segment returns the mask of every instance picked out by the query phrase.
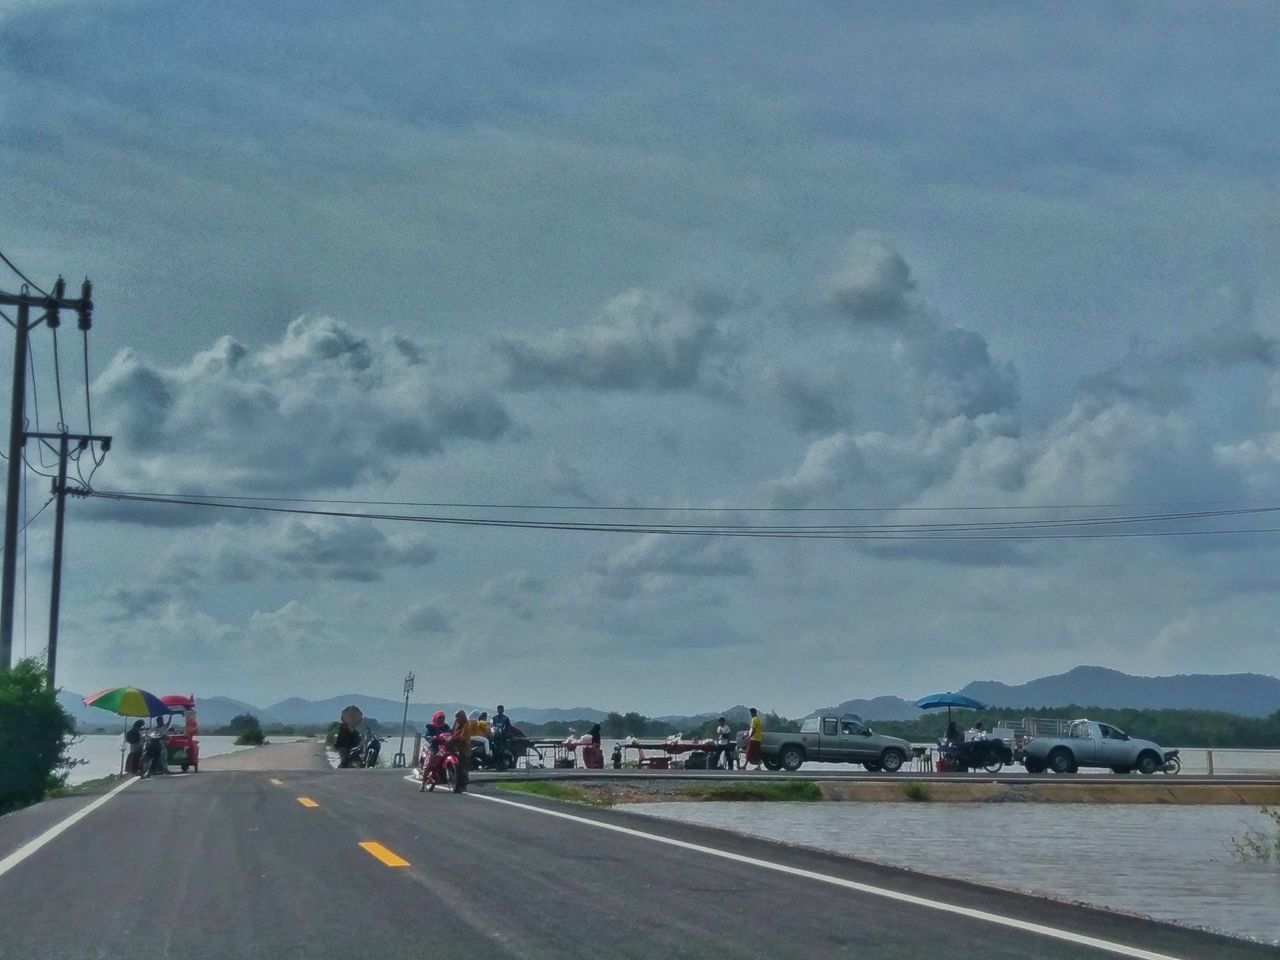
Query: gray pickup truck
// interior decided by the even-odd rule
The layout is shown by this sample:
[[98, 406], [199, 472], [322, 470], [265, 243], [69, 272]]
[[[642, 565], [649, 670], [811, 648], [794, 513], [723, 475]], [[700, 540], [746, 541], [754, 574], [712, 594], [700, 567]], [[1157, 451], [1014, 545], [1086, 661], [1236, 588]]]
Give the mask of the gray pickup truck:
[[1082, 719], [1071, 722], [1066, 737], [1037, 737], [1027, 743], [1023, 751], [1023, 764], [1028, 773], [1039, 774], [1047, 769], [1057, 773], [1072, 773], [1083, 767], [1111, 768], [1115, 773], [1126, 774], [1136, 770], [1144, 774], [1151, 774], [1158, 771], [1177, 772], [1181, 766], [1177, 750], [1167, 750], [1150, 741], [1132, 738], [1117, 728], [1107, 724]]
[[762, 742], [762, 759], [765, 766], [772, 770], [783, 768], [789, 771], [798, 770], [805, 761], [861, 763], [868, 771], [897, 772], [912, 753], [911, 744], [902, 739], [876, 734], [855, 715], [814, 717], [804, 720], [800, 733], [765, 733]]

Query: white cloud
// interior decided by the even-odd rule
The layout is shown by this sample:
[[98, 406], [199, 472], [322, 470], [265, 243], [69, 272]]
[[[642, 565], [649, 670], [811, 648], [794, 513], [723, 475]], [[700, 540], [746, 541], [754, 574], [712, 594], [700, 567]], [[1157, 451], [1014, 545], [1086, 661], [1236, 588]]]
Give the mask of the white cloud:
[[610, 300], [596, 322], [576, 329], [560, 329], [537, 341], [505, 336], [493, 344], [508, 366], [510, 384], [519, 390], [551, 386], [571, 386], [605, 390], [690, 390], [702, 384], [708, 361], [724, 347], [715, 323], [674, 302], [644, 291], [634, 290]]
[[297, 493], [350, 486], [372, 476], [393, 476], [408, 459], [439, 453], [446, 445], [466, 441], [493, 442], [508, 432], [512, 418], [494, 393], [479, 387], [449, 383], [403, 352], [394, 335], [374, 340], [347, 324], [327, 317], [305, 316], [290, 322], [282, 338], [256, 351], [226, 336], [182, 365], [161, 365], [127, 350], [118, 354], [94, 384], [99, 417], [116, 431], [115, 448], [95, 485], [103, 487], [249, 493]]

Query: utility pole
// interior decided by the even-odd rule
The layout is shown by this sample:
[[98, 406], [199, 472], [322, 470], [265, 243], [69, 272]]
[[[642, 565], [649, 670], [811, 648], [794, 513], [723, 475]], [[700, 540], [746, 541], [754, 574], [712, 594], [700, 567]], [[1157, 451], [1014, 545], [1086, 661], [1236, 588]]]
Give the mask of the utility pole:
[[[22, 293], [14, 294], [0, 291], [0, 306], [17, 307], [17, 322], [13, 323], [15, 334], [14, 370], [9, 443], [3, 555], [3, 567], [0, 573], [0, 670], [9, 670], [11, 663], [15, 598], [16, 558], [19, 507], [22, 473], [22, 450], [25, 438], [25, 398], [29, 332], [51, 316], [55, 327], [59, 309], [75, 309], [79, 313], [81, 329], [88, 329], [92, 311], [92, 283], [85, 279], [79, 300], [64, 298], [65, 282], [59, 277], [51, 295], [31, 294], [24, 285]], [[43, 308], [46, 312], [33, 322], [29, 321], [31, 307]]]
[[407, 717], [410, 695], [414, 688], [415, 676], [411, 670], [406, 677], [404, 683], [404, 696], [405, 702], [399, 750], [393, 759], [393, 768], [402, 768], [406, 766], [406, 757], [404, 751], [404, 745], [407, 722]]
[[66, 478], [71, 441], [75, 441], [79, 450], [83, 451], [93, 442], [99, 443], [104, 453], [110, 450], [112, 437], [88, 434], [50, 433], [27, 432], [24, 436], [46, 444], [53, 448], [53, 442], [57, 441], [58, 473], [52, 485], [51, 491], [56, 500], [54, 548], [53, 553], [46, 671], [48, 684], [51, 689], [55, 686], [55, 678], [59, 626], [65, 503], [67, 494], [85, 496], [89, 491], [79, 487], [68, 488]]

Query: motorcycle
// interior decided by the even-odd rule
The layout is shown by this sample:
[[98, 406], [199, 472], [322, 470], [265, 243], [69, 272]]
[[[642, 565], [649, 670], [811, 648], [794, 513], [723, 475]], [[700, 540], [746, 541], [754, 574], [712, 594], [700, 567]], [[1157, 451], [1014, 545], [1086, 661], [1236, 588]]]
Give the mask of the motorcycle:
[[357, 765], [367, 768], [371, 768], [377, 766], [381, 745], [385, 742], [385, 738], [369, 731], [361, 745]]
[[1180, 772], [1181, 768], [1181, 763], [1178, 749], [1164, 750], [1163, 761], [1159, 771], [1169, 774], [1176, 774]]
[[471, 768], [475, 770], [489, 769], [499, 771], [514, 769], [516, 765], [516, 757], [511, 749], [510, 740], [513, 736], [509, 733], [504, 735], [500, 734], [493, 734], [489, 739], [489, 748], [488, 752], [473, 748], [471, 756]]
[[452, 788], [456, 780], [458, 763], [458, 757], [452, 747], [452, 736], [446, 733], [437, 735], [424, 742], [419, 760], [420, 781], [420, 792], [432, 792], [437, 785], [445, 784]]
[[167, 774], [167, 748], [165, 735], [157, 731], [152, 731], [146, 736], [143, 748], [140, 769], [140, 777], [145, 778], [159, 774]]

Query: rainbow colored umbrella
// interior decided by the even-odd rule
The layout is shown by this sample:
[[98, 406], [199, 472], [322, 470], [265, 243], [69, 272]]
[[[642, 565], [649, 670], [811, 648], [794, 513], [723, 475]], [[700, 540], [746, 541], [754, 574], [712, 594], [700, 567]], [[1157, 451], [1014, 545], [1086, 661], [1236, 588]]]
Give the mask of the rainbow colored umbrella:
[[147, 691], [132, 686], [107, 689], [83, 699], [84, 704], [110, 711], [125, 717], [154, 717], [167, 715], [171, 710], [158, 697]]

